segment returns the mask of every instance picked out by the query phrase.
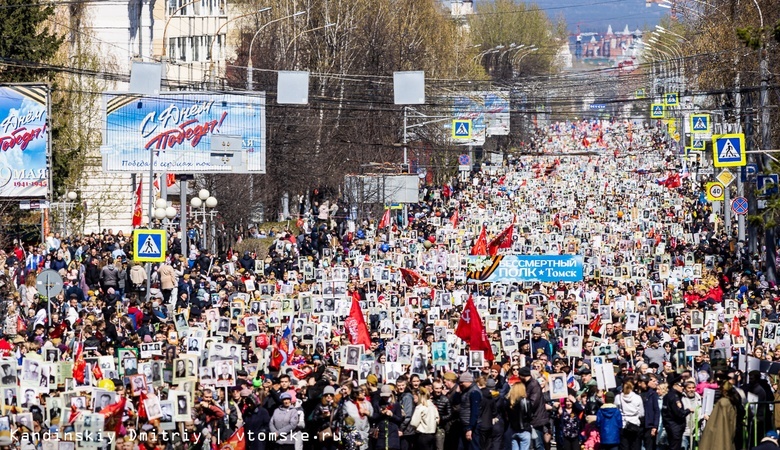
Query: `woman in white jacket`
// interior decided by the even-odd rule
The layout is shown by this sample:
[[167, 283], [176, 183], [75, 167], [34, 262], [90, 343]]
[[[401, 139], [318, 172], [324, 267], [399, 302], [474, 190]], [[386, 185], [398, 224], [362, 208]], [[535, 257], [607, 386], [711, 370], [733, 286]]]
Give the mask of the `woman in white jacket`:
[[615, 398], [615, 404], [621, 413], [623, 420], [623, 428], [621, 433], [620, 450], [640, 450], [642, 440], [641, 425], [644, 414], [644, 407], [642, 397], [634, 391], [634, 384], [630, 381], [626, 381], [623, 385], [622, 393]]
[[416, 405], [410, 424], [417, 432], [414, 450], [429, 450], [435, 447], [435, 440], [436, 431], [439, 420], [438, 410], [430, 399], [430, 395], [426, 388], [420, 387], [418, 391], [413, 397]]

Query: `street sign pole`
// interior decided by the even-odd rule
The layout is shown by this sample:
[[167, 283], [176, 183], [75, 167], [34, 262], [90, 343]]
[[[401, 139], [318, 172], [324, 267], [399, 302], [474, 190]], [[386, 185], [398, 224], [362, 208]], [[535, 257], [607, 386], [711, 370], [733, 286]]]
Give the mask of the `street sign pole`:
[[728, 186], [724, 186], [724, 219], [725, 217], [724, 224], [727, 237], [730, 236], [732, 231], [731, 224], [731, 212], [732, 214], [731, 207], [730, 190]]
[[[744, 241], [745, 237], [745, 214], [740, 214], [737, 219], [738, 221], [738, 241]], [[737, 197], [744, 197], [744, 185], [740, 176], [737, 180]]]

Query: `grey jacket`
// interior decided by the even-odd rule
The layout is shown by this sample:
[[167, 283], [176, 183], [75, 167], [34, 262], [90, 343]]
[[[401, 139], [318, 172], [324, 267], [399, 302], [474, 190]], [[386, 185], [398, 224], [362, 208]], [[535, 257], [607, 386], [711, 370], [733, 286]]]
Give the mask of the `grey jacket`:
[[278, 434], [277, 442], [281, 444], [291, 444], [295, 442], [292, 438], [294, 430], [298, 427], [299, 419], [299, 411], [293, 407], [286, 408], [279, 406], [274, 412], [269, 424], [270, 432]]

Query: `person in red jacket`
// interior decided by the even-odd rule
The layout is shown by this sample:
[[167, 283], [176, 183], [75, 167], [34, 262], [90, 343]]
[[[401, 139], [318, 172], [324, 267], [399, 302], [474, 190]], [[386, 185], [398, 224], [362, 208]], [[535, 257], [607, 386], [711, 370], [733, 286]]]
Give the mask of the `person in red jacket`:
[[132, 300], [128, 309], [128, 315], [134, 316], [135, 320], [135, 330], [139, 330], [138, 329], [141, 323], [142, 324], [144, 316], [143, 312], [139, 309], [135, 300]]

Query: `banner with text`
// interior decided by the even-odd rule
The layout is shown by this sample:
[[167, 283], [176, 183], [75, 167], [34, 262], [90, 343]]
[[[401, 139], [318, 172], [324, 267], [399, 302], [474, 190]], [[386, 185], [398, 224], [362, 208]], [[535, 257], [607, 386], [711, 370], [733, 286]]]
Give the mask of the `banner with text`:
[[515, 282], [577, 282], [583, 280], [583, 257], [579, 255], [499, 255], [494, 257], [484, 256], [469, 256], [467, 263], [467, 275], [471, 281], [508, 283]]
[[14, 85], [12, 86], [0, 86], [0, 159], [0, 197], [13, 198], [47, 197], [49, 184], [49, 167], [47, 162], [49, 150], [48, 107], [49, 97], [47, 85]]
[[154, 163], [156, 171], [178, 173], [265, 173], [266, 140], [265, 121], [265, 95], [261, 92], [253, 92], [249, 95], [198, 93], [176, 93], [162, 93], [155, 97], [143, 97], [131, 94], [108, 93], [104, 95], [104, 122], [103, 145], [101, 149], [104, 170], [108, 172], [141, 172], [149, 170], [150, 152], [155, 152]]

